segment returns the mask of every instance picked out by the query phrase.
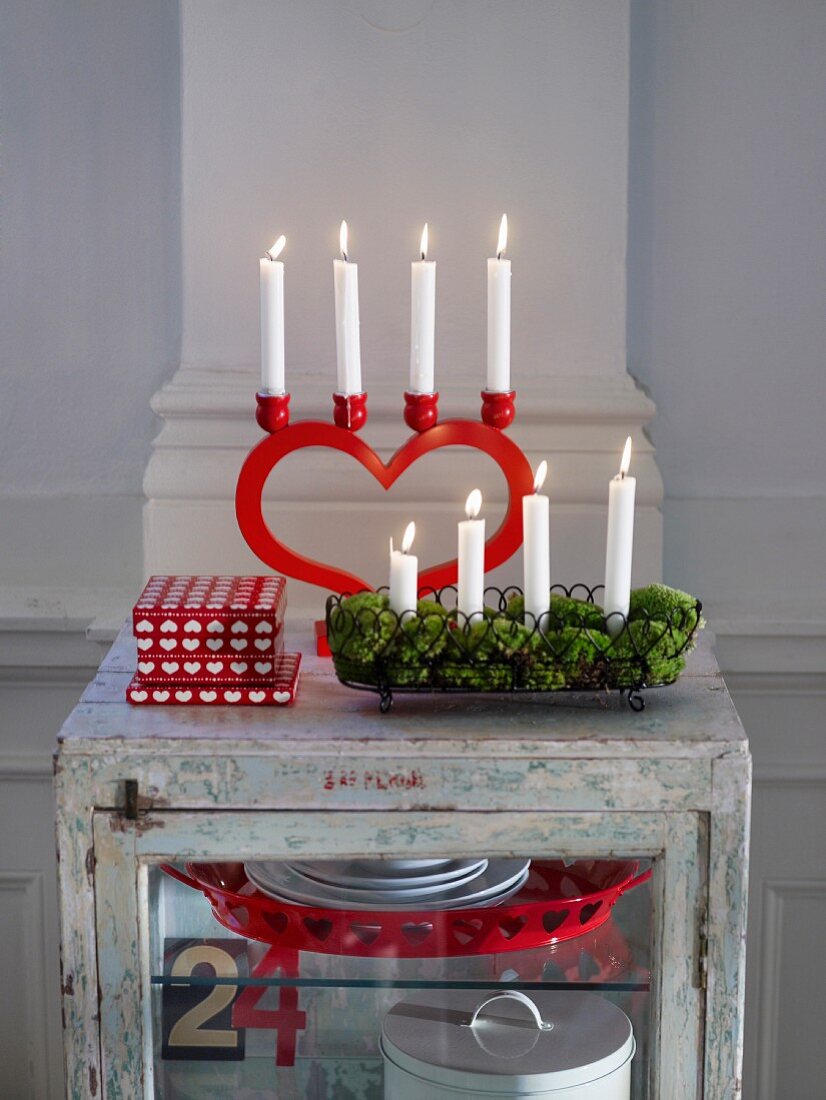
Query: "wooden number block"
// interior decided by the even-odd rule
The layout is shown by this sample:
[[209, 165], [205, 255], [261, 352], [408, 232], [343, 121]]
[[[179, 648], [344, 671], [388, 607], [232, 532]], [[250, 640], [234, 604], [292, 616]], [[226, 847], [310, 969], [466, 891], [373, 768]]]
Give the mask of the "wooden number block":
[[[164, 984], [162, 988], [162, 1058], [168, 1060], [243, 1060], [245, 1056], [245, 1029], [232, 1026], [232, 1006], [239, 992], [237, 984], [190, 984], [183, 982]], [[246, 942], [233, 939], [166, 939], [164, 943], [164, 973], [166, 977], [227, 979], [247, 976]]]

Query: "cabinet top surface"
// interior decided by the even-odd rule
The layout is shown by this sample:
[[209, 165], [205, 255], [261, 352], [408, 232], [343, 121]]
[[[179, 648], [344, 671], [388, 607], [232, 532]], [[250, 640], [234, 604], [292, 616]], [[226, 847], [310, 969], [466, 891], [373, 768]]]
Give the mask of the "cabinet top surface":
[[347, 754], [397, 749], [405, 743], [426, 743], [428, 752], [456, 755], [504, 742], [509, 755], [611, 756], [615, 755], [718, 756], [746, 749], [746, 738], [714, 658], [709, 638], [702, 637], [677, 685], [645, 691], [646, 710], [634, 714], [615, 692], [548, 695], [399, 695], [391, 712], [381, 715], [375, 694], [347, 689], [336, 680], [330, 660], [313, 655], [310, 623], [288, 627], [287, 648], [303, 652], [300, 683], [295, 705], [283, 707], [227, 706], [132, 706], [125, 701], [125, 692], [136, 665], [136, 645], [125, 626], [60, 733], [61, 752], [100, 753], [102, 740], [133, 751], [153, 751], [184, 741], [188, 752], [219, 743], [223, 752], [291, 753], [322, 750], [329, 745], [347, 743]]

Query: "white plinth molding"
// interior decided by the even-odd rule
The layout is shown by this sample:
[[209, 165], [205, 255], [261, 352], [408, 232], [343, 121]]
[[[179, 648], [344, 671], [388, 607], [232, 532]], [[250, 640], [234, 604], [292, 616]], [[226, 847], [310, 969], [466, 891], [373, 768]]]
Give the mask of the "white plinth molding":
[[[546, 457], [551, 468], [547, 487], [552, 499], [552, 580], [602, 582], [607, 484], [617, 467], [626, 434], [634, 437], [634, 472], [638, 479], [635, 578], [639, 583], [661, 578], [663, 488], [652, 446], [642, 430], [656, 412], [652, 402], [627, 375], [548, 378], [518, 385], [516, 422], [511, 432], [535, 465]], [[235, 483], [246, 453], [262, 435], [254, 421], [257, 376], [251, 371], [182, 368], [153, 398], [153, 408], [163, 421], [144, 478], [144, 572], [243, 572], [261, 569], [239, 535], [234, 514]], [[268, 521], [282, 539], [311, 556], [336, 541], [328, 556], [375, 583], [384, 583], [387, 536], [415, 517], [418, 529], [417, 546], [422, 564], [454, 554], [455, 526], [468, 490], [477, 485], [482, 489], [491, 530], [504, 509], [505, 493], [501, 476], [486, 457], [455, 451], [435, 453], [404, 477], [385, 500], [383, 491], [358, 467], [313, 450], [288, 458], [267, 502]], [[362, 435], [386, 461], [410, 434], [402, 419], [402, 385], [395, 390], [370, 388], [368, 424]], [[304, 379], [293, 383], [292, 417], [331, 420], [331, 381]], [[481, 403], [478, 389], [441, 386], [440, 415], [478, 418]], [[322, 592], [290, 582], [290, 605], [305, 612], [319, 612]], [[489, 580], [510, 583], [520, 580], [522, 562], [516, 557]]]

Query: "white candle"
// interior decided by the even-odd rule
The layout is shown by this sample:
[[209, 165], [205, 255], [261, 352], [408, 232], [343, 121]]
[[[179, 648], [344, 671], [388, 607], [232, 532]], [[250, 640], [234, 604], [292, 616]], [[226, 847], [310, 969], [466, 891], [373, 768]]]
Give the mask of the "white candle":
[[337, 392], [344, 394], [362, 393], [359, 318], [358, 275], [358, 265], [348, 261], [348, 233], [346, 221], [342, 221], [340, 229], [340, 241], [341, 259], [334, 260], [335, 314], [336, 326], [337, 374]]
[[409, 393], [435, 393], [435, 306], [436, 262], [426, 260], [428, 245], [428, 227], [425, 223], [420, 244], [420, 260], [411, 263], [411, 327]]
[[535, 476], [533, 493], [523, 496], [523, 553], [524, 575], [524, 622], [530, 629], [536, 624], [547, 625], [547, 615], [550, 605], [550, 554], [549, 531], [549, 497], [540, 493], [547, 473], [547, 462], [543, 460], [539, 465]]
[[502, 258], [507, 245], [507, 216], [503, 215], [500, 225], [496, 257], [487, 260], [487, 391], [510, 392], [510, 341], [511, 319], [511, 262]]
[[286, 240], [282, 234], [260, 261], [260, 318], [261, 388], [263, 392], [273, 394], [285, 394], [284, 311], [284, 264], [277, 259], [284, 247]]
[[484, 575], [485, 521], [477, 518], [482, 502], [482, 495], [478, 489], [474, 489], [467, 498], [465, 507], [467, 519], [458, 523], [458, 592], [457, 609], [469, 620], [481, 618], [484, 607]]
[[418, 558], [409, 552], [415, 536], [415, 523], [411, 522], [407, 526], [403, 538], [401, 552], [394, 549], [392, 536], [390, 540], [390, 573], [389, 596], [390, 608], [403, 618], [415, 615], [418, 595]]
[[624, 622], [629, 610], [633, 551], [633, 540], [636, 479], [627, 475], [630, 464], [631, 450], [631, 437], [627, 437], [619, 472], [609, 484], [609, 501], [606, 552], [604, 609], [609, 634], [614, 638], [621, 632]]

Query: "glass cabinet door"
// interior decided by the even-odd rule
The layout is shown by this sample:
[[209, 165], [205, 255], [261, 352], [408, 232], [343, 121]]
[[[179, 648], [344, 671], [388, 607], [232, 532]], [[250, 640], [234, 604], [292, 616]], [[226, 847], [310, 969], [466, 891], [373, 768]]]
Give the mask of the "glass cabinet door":
[[[145, 1096], [174, 1100], [194, 1098], [380, 1098], [385, 1095], [381, 1034], [386, 1015], [402, 1001], [448, 1004], [458, 994], [466, 1005], [506, 990], [527, 995], [588, 993], [619, 1008], [631, 1023], [636, 1048], [631, 1064], [631, 1096], [641, 1100], [670, 1094], [663, 1082], [676, 1071], [696, 1076], [700, 1038], [700, 990], [694, 953], [701, 875], [698, 862], [700, 815], [682, 814], [683, 836], [661, 815], [641, 815], [639, 828], [626, 820], [622, 850], [599, 838], [610, 814], [314, 814], [166, 814], [163, 829], [121, 835], [122, 856], [135, 861], [140, 982], [144, 999], [142, 1052]], [[506, 1011], [491, 1005], [483, 1033], [507, 1044], [509, 1030], [523, 1039], [531, 1014], [510, 1002]], [[519, 1051], [507, 1055], [518, 1071]]]

